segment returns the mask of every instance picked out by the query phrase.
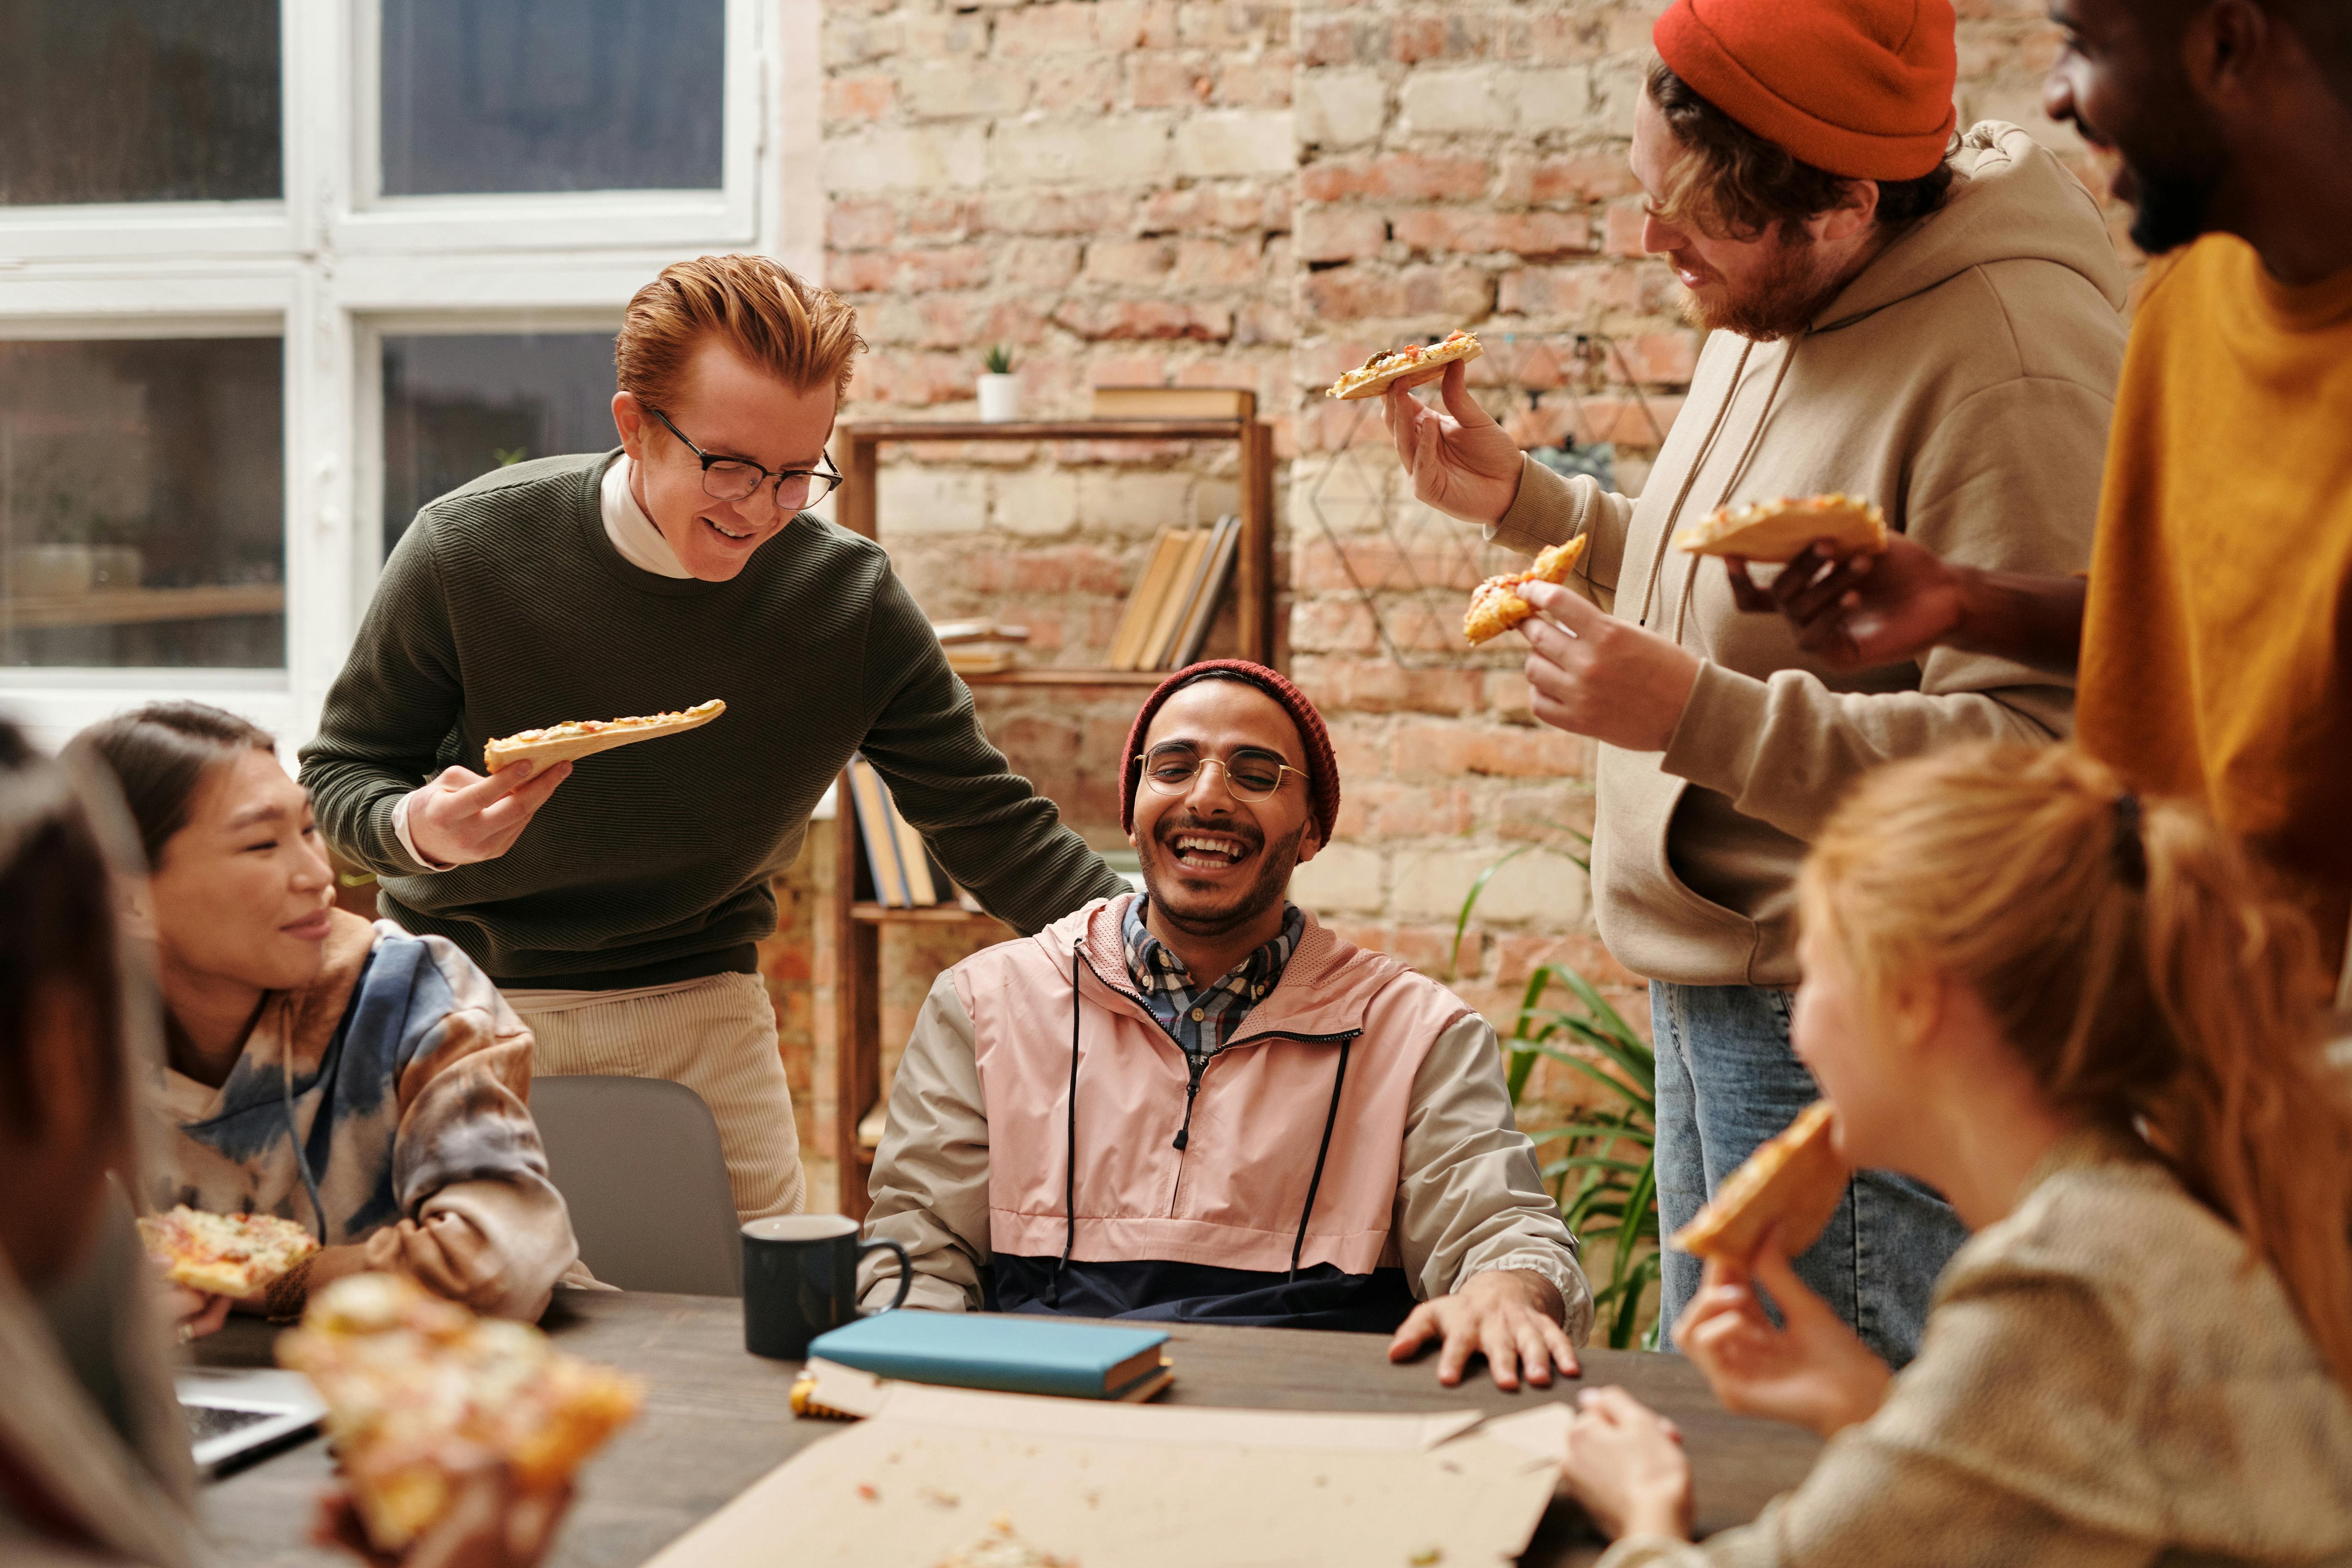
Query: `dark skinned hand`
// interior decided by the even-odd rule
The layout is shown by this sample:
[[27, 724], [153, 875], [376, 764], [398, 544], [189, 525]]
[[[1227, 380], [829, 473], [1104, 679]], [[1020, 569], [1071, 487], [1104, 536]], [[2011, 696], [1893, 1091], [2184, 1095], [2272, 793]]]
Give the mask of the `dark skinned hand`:
[[1769, 585], [1757, 584], [1744, 559], [1726, 558], [1734, 599], [1744, 612], [1782, 614], [1794, 628], [1800, 647], [1832, 668], [1852, 669], [1916, 661], [1947, 639], [1959, 623], [1962, 607], [1960, 573], [1934, 552], [1897, 533], [1890, 533], [1884, 554], [1860, 553], [1840, 561], [1826, 542], [1818, 542], [1789, 563]]

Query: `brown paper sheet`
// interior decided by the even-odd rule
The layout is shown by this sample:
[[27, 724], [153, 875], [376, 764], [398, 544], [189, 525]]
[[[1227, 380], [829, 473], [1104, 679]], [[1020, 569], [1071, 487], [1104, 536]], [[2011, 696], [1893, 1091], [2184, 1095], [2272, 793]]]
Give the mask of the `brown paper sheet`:
[[803, 1451], [655, 1558], [651, 1568], [929, 1568], [984, 1539], [1000, 1516], [1032, 1547], [1087, 1568], [1461, 1568], [1507, 1563], [1524, 1550], [1557, 1482], [1558, 1448], [1541, 1451], [1547, 1417], [1540, 1409], [1480, 1427], [1475, 1411], [1418, 1416], [1318, 1414], [1107, 1405], [876, 1382], [878, 1413]]

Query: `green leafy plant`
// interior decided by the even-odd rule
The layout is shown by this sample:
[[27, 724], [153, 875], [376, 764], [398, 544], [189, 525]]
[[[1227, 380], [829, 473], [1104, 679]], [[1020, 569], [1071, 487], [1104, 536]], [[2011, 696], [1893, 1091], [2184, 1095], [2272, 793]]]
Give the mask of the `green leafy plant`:
[[983, 361], [986, 373], [993, 374], [1005, 374], [1012, 373], [1013, 363], [1009, 350], [1002, 345], [996, 345], [987, 350]]
[[[1642, 1309], [1646, 1291], [1661, 1272], [1654, 1149], [1655, 1063], [1652, 1048], [1587, 978], [1567, 964], [1544, 963], [1529, 974], [1510, 1031], [1501, 1041], [1510, 1099], [1518, 1107], [1538, 1062], [1549, 1058], [1604, 1089], [1608, 1099], [1564, 1125], [1529, 1132], [1538, 1150], [1560, 1150], [1541, 1170], [1570, 1232], [1588, 1242], [1603, 1238], [1611, 1244], [1606, 1279], [1593, 1279], [1597, 1323], [1613, 1348], [1656, 1347], [1655, 1320], [1643, 1331]], [[1494, 875], [1533, 845], [1509, 852], [1484, 869], [1469, 889], [1458, 915], [1446, 978], [1454, 979], [1471, 914]], [[1567, 993], [1567, 1006], [1547, 1005], [1555, 985]]]

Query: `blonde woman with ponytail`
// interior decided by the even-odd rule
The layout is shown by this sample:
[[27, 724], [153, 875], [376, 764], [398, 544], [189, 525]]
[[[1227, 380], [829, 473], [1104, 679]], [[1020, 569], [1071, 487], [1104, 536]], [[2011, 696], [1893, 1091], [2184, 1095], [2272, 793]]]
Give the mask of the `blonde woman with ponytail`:
[[2322, 1058], [2320, 1024], [2330, 984], [2305, 917], [2265, 894], [2246, 859], [2189, 805], [2138, 798], [2078, 751], [1971, 747], [1887, 768], [1864, 782], [1816, 840], [1801, 880], [1803, 976], [1793, 1043], [1836, 1108], [1842, 1152], [1857, 1166], [1906, 1172], [1944, 1192], [1974, 1235], [1942, 1275], [1918, 1359], [1893, 1375], [1767, 1246], [1752, 1274], [1714, 1266], [1675, 1336], [1729, 1408], [1807, 1425], [1830, 1440], [1811, 1477], [1750, 1525], [1689, 1545], [1690, 1472], [1673, 1426], [1615, 1389], [1587, 1393], [1564, 1460], [1568, 1482], [1616, 1542], [1603, 1568], [1703, 1564], [2352, 1564], [2352, 1093]]

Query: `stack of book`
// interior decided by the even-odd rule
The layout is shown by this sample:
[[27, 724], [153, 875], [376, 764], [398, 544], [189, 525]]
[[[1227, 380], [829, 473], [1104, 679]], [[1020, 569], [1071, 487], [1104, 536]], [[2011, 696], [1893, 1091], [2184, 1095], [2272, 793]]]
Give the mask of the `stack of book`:
[[1029, 628], [982, 619], [935, 624], [933, 628], [946, 652], [951, 668], [960, 675], [993, 674], [1016, 667], [1018, 651], [1030, 637]]
[[1113, 669], [1150, 670], [1180, 668], [1195, 661], [1233, 575], [1242, 533], [1238, 517], [1229, 514], [1209, 528], [1166, 529], [1159, 536], [1127, 605], [1114, 637], [1108, 665]]
[[895, 908], [911, 908], [954, 904], [977, 910], [978, 902], [954, 885], [916, 829], [903, 817], [880, 776], [862, 755], [854, 755], [849, 764], [850, 795], [864, 852], [855, 899]]

